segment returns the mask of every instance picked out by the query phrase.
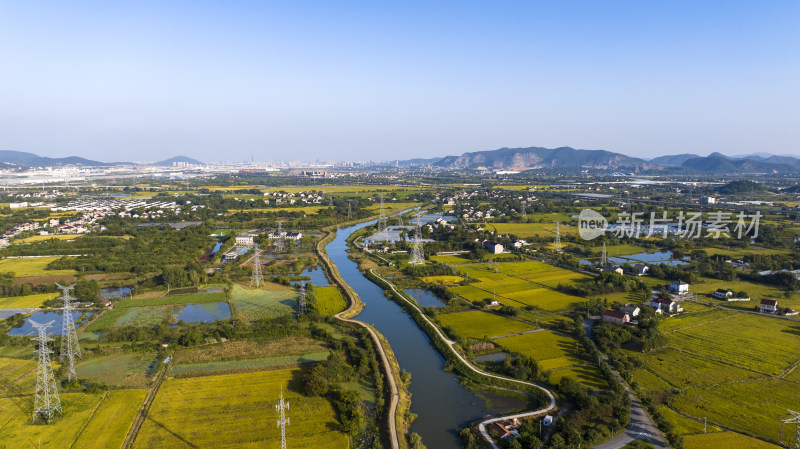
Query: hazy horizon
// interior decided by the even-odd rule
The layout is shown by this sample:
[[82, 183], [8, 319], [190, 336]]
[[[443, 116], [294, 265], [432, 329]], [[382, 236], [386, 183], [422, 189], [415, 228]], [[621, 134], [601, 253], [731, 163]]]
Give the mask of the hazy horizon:
[[720, 152], [732, 156], [761, 152], [800, 155], [800, 134], [795, 113], [800, 102], [800, 61], [792, 57], [800, 41], [797, 24], [800, 2], [760, 2], [647, 3], [642, 2], [494, 2], [489, 4], [405, 2], [395, 5], [361, 2], [266, 4], [262, 3], [140, 2], [133, 4], [94, 2], [56, 3], [4, 2], [0, 7], [0, 54], [6, 69], [0, 73], [0, 148], [52, 157], [78, 156], [101, 161], [161, 160], [181, 154], [204, 161], [241, 160], [387, 160], [436, 157], [508, 147], [561, 147], [606, 150], [646, 159], [668, 154]]

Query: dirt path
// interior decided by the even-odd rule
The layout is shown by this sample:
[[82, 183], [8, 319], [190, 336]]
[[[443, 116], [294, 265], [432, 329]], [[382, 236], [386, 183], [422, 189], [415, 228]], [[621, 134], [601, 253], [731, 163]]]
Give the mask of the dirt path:
[[124, 441], [120, 449], [128, 449], [132, 448], [134, 442], [143, 423], [146, 418], [150, 408], [165, 377], [168, 367], [165, 367], [159, 374], [153, 387], [148, 392], [143, 403], [138, 412]]

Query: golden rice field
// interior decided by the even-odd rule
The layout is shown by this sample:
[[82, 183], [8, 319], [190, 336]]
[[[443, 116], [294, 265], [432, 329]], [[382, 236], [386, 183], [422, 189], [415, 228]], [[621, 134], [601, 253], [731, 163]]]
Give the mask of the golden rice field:
[[83, 430], [75, 443], [74, 448], [97, 449], [117, 449], [121, 447], [130, 429], [135, 417], [145, 398], [147, 390], [141, 389], [111, 390], [98, 408], [94, 417]]
[[0, 429], [0, 443], [9, 448], [37, 448], [41, 440], [41, 449], [67, 449], [71, 447], [89, 421], [103, 398], [104, 394], [69, 393], [62, 393], [60, 396], [63, 414], [51, 424], [47, 425], [31, 424], [33, 401], [32, 396], [25, 396], [6, 398], [0, 398], [0, 421], [3, 425]]
[[317, 301], [317, 310], [320, 315], [333, 315], [346, 309], [348, 304], [348, 303], [337, 286], [325, 286], [323, 287], [316, 287], [315, 289]]
[[720, 449], [778, 449], [779, 446], [768, 443], [761, 440], [737, 433], [727, 432], [719, 432], [703, 434], [690, 435], [684, 436], [684, 449], [705, 449], [709, 448]]
[[467, 338], [483, 339], [485, 337], [491, 337], [527, 331], [536, 329], [536, 326], [521, 321], [491, 313], [482, 311], [469, 311], [437, 315], [437, 318], [442, 326], [447, 326], [452, 328], [460, 335]]
[[450, 284], [455, 284], [460, 282], [464, 280], [464, 278], [460, 276], [453, 276], [442, 275], [438, 276], [427, 276], [422, 278], [423, 282], [433, 283]]
[[550, 379], [551, 383], [558, 383], [562, 377], [570, 377], [589, 387], [600, 388], [606, 388], [607, 384], [598, 371], [596, 366], [583, 358], [583, 349], [579, 348], [577, 340], [565, 334], [549, 330], [545, 330], [537, 332], [497, 339], [493, 341], [511, 352], [518, 352], [529, 356], [537, 360], [542, 370], [551, 370]]
[[[489, 223], [488, 228], [494, 228], [496, 233], [501, 234], [510, 234], [515, 235], [520, 238], [529, 238], [537, 236], [548, 237], [555, 237], [556, 221], [547, 223]], [[574, 226], [568, 226], [561, 222], [560, 229], [561, 235], [578, 235], [578, 228]]]
[[28, 237], [21, 239], [16, 239], [12, 242], [15, 244], [29, 243], [45, 241], [56, 240], [64, 240], [66, 241], [75, 239], [81, 237], [81, 235], [71, 234], [55, 234], [51, 235], [37, 235]]
[[440, 256], [430, 256], [430, 260], [438, 263], [449, 264], [462, 264], [471, 263], [472, 261], [466, 257], [459, 255], [444, 255]]
[[58, 297], [59, 293], [44, 293], [39, 294], [2, 298], [0, 298], [0, 309], [27, 308], [38, 308], [42, 306], [45, 301]]
[[168, 379], [162, 385], [133, 445], [134, 449], [199, 447], [204, 448], [280, 448], [280, 429], [274, 424], [278, 416], [275, 409], [281, 390], [290, 407], [288, 415], [292, 423], [286, 427], [286, 436], [292, 448], [345, 449], [349, 447], [348, 436], [334, 429], [338, 426], [335, 412], [329, 402], [322, 398], [310, 398], [297, 393], [302, 384], [300, 370], [278, 370], [250, 373], [176, 379]]
[[75, 270], [45, 270], [48, 264], [60, 258], [61, 257], [37, 257], [33, 258], [8, 258], [0, 260], [0, 272], [14, 272], [17, 277], [55, 276], [71, 276], [76, 274]]
[[34, 359], [35, 355], [31, 347], [29, 352], [30, 356], [30, 359], [23, 359], [0, 357], [0, 389], [9, 385], [13, 382], [30, 373], [36, 368], [37, 363]]

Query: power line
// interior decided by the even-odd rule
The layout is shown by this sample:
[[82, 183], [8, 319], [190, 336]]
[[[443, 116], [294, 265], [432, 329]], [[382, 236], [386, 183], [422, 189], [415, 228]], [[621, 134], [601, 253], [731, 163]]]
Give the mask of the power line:
[[48, 421], [57, 413], [62, 413], [61, 404], [51, 364], [50, 354], [53, 352], [48, 346], [48, 342], [53, 341], [53, 339], [47, 336], [46, 331], [55, 321], [51, 321], [43, 324], [31, 321], [32, 326], [38, 331], [38, 336], [33, 338], [38, 342], [38, 358], [37, 377], [33, 411], [33, 421], [34, 423], [41, 417]]

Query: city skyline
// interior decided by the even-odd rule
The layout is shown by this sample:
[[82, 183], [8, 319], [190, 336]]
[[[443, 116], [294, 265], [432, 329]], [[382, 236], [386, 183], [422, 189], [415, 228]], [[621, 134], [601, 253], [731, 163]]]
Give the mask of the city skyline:
[[0, 5], [0, 56], [11, 69], [0, 72], [0, 150], [25, 151], [48, 157], [80, 156], [101, 161], [159, 160], [181, 154], [204, 161], [235, 160], [387, 160], [436, 157], [508, 147], [538, 146], [601, 149], [641, 158], [681, 153], [742, 155], [751, 153], [800, 154], [800, 131], [794, 125], [792, 112], [800, 97], [800, 63], [788, 56], [800, 41], [794, 22], [800, 7], [797, 3], [636, 4], [631, 2], [552, 4], [506, 2], [488, 5], [454, 3], [386, 5], [359, 3], [284, 5], [275, 4], [141, 3], [134, 5], [91, 3], [33, 5], [20, 2]]

